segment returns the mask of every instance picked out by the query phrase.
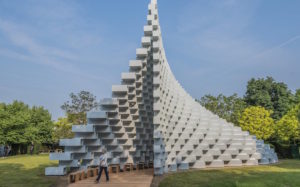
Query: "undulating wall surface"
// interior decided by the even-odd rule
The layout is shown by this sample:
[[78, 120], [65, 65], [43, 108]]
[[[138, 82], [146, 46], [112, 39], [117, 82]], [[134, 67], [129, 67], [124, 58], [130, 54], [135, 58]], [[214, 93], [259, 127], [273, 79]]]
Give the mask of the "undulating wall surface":
[[147, 23], [144, 27], [144, 35], [141, 40], [141, 48], [136, 49], [136, 59], [129, 62], [129, 71], [121, 75], [121, 85], [112, 85], [112, 98], [100, 100], [101, 111], [92, 111], [87, 114], [88, 125], [74, 125], [72, 129], [76, 138], [60, 140], [60, 145], [65, 147], [64, 153], [50, 153], [50, 159], [59, 161], [59, 166], [46, 168], [45, 175], [64, 175], [68, 168], [85, 169], [90, 166], [98, 166], [102, 148], [107, 148], [110, 164], [120, 164], [131, 163], [135, 165], [140, 162], [147, 163], [154, 162], [154, 174], [159, 175], [169, 171], [175, 171], [179, 169], [233, 166], [251, 165], [275, 163], [278, 159], [275, 152], [262, 141], [257, 140], [246, 131], [242, 131], [240, 127], [236, 127], [208, 111], [192, 98], [181, 86], [175, 78], [168, 64], [163, 46], [157, 8], [157, 0], [152, 0], [148, 7]]

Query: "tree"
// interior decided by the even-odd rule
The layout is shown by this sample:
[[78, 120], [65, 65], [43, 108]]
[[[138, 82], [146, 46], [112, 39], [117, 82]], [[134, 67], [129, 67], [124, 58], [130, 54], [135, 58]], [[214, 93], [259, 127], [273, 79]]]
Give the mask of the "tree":
[[[48, 110], [47, 110], [42, 107], [33, 106], [31, 110], [30, 128], [33, 129], [32, 135], [36, 136], [35, 137], [32, 141], [39, 143], [48, 143], [52, 141], [52, 133], [54, 125], [53, 121], [51, 119], [51, 115]], [[29, 131], [28, 131], [26, 132], [31, 132]]]
[[1, 144], [7, 144], [12, 145], [13, 153], [18, 153], [19, 151], [20, 145], [25, 145], [25, 147], [32, 142], [41, 143], [46, 143], [51, 142], [52, 138], [53, 123], [51, 120], [51, 116], [49, 112], [42, 107], [35, 107], [35, 106], [31, 108], [27, 105], [19, 101], [15, 101], [11, 104], [6, 104], [4, 103], [0, 104], [0, 128], [1, 132], [0, 141]]
[[22, 102], [15, 101], [11, 104], [6, 105], [4, 102], [1, 106], [0, 113], [0, 126], [3, 136], [0, 137], [1, 140], [0, 140], [2, 144], [20, 144], [29, 142], [27, 140], [28, 136], [25, 136], [25, 129], [29, 128], [30, 120], [30, 111], [29, 107]]
[[66, 112], [69, 122], [75, 124], [87, 124], [86, 113], [87, 112], [98, 106], [98, 103], [96, 102], [96, 98], [94, 95], [87, 91], [81, 91], [76, 95], [73, 93], [70, 94], [71, 101], [67, 101], [60, 107]]
[[54, 142], [58, 142], [60, 139], [69, 138], [73, 138], [74, 135], [72, 131], [72, 124], [70, 123], [69, 122], [67, 118], [59, 118], [58, 121], [55, 122], [53, 134], [53, 140]]
[[251, 106], [261, 106], [267, 109], [268, 110], [272, 110], [273, 112], [272, 116], [275, 120], [279, 120], [284, 114], [286, 114], [293, 105], [293, 101], [294, 99], [293, 95], [285, 83], [281, 83], [275, 82], [273, 78], [272, 77], [268, 77], [265, 79], [257, 79], [257, 80], [253, 78], [248, 82], [247, 89], [245, 97], [244, 97], [247, 104]]
[[270, 116], [272, 112], [269, 111], [264, 108], [259, 106], [255, 107], [256, 106], [252, 106], [250, 107], [245, 109], [241, 116], [239, 120], [240, 128], [241, 126], [242, 130], [249, 131], [250, 133], [251, 134], [256, 135], [257, 138], [260, 139], [266, 140], [271, 137], [271, 136], [274, 132], [274, 121]]
[[284, 116], [277, 122], [276, 127], [276, 134], [279, 139], [280, 140], [286, 142], [293, 141], [295, 142], [298, 138], [299, 140], [299, 129], [300, 123], [299, 125], [300, 117], [300, 104], [298, 104], [292, 109]]
[[200, 102], [202, 106], [209, 110], [220, 117], [227, 120], [229, 122], [231, 122], [237, 125], [238, 125], [238, 119], [241, 114], [246, 107], [246, 103], [242, 100], [244, 99], [238, 97], [236, 93], [228, 97], [227, 97], [222, 94], [220, 94], [216, 97], [215, 97], [211, 95], [206, 95], [200, 99], [202, 100], [198, 101]]
[[295, 103], [298, 104], [300, 103], [300, 89], [297, 89], [295, 95]]

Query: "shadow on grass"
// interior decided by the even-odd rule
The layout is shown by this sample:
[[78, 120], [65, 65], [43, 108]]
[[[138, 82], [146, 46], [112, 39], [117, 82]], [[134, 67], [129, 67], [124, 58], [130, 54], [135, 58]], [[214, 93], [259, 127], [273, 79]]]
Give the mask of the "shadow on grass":
[[45, 169], [45, 167], [48, 167], [52, 165], [42, 164], [37, 167], [28, 169], [23, 167], [25, 166], [24, 165], [15, 163], [0, 163], [0, 187], [59, 187], [65, 186], [67, 185], [67, 181], [66, 177], [46, 177], [44, 173]]
[[222, 187], [287, 187], [296, 187], [300, 186], [300, 160], [284, 160], [279, 163], [274, 165], [268, 166], [247, 167], [241, 168], [231, 168], [208, 170], [197, 170], [177, 173], [171, 174], [165, 177], [162, 181], [159, 186], [162, 187], [170, 187], [168, 186], [177, 187]]
[[300, 160], [296, 159], [289, 159], [291, 160], [286, 159], [284, 160], [280, 160], [280, 162], [275, 164], [273, 164], [273, 166], [281, 168], [290, 169], [299, 169], [300, 167]]

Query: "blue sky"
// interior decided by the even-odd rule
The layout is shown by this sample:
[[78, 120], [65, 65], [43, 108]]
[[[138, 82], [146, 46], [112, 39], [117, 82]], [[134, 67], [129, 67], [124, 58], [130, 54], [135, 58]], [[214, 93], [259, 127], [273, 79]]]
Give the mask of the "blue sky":
[[[69, 93], [87, 89], [99, 98], [110, 97], [112, 84], [119, 84], [121, 72], [128, 71], [128, 61], [135, 58], [135, 48], [139, 47], [146, 18], [148, 0], [91, 0], [87, 1], [65, 0], [28, 0], [20, 2], [19, 0], [0, 0], [0, 102], [11, 102], [16, 99], [32, 105], [41, 105], [50, 110], [54, 119], [65, 114], [59, 108], [68, 98]], [[300, 87], [300, 1], [296, 0], [284, 1], [280, 0], [158, 0], [160, 19], [165, 49], [169, 63], [176, 77], [186, 90], [195, 98], [199, 98], [205, 94], [214, 94], [223, 93], [227, 95], [237, 93], [241, 96], [244, 94], [247, 82], [251, 78], [271, 76], [277, 80], [287, 83], [290, 89], [294, 90]]]

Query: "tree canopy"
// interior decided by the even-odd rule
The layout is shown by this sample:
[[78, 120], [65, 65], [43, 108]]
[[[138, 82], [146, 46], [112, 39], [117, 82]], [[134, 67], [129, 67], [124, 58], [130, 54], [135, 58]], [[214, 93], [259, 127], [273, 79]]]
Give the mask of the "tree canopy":
[[271, 117], [271, 111], [269, 111], [262, 107], [258, 106], [253, 106], [246, 108], [242, 114], [239, 120], [239, 124], [242, 129], [250, 132], [250, 134], [255, 135], [259, 139], [267, 140], [268, 139], [273, 135], [274, 131], [274, 121]]
[[222, 94], [220, 94], [216, 97], [211, 95], [206, 95], [200, 99], [202, 100], [198, 101], [200, 102], [202, 106], [209, 110], [220, 117], [227, 120], [229, 122], [231, 122], [237, 125], [238, 125], [238, 119], [241, 114], [246, 107], [247, 106], [245, 102], [244, 102], [242, 98], [239, 98], [237, 94], [234, 94], [228, 97]]
[[98, 106], [98, 103], [96, 102], [96, 98], [94, 95], [87, 91], [80, 91], [77, 95], [73, 93], [70, 94], [71, 101], [68, 101], [64, 103], [61, 107], [66, 113], [67, 117], [69, 122], [75, 124], [87, 124], [86, 113], [87, 112]]
[[299, 131], [300, 123], [299, 125], [300, 117], [300, 104], [298, 104], [279, 120], [276, 125], [276, 136], [280, 139], [278, 140], [286, 142], [290, 141], [294, 141], [298, 139], [299, 139]]
[[297, 89], [295, 95], [295, 100], [296, 104], [299, 104], [300, 102], [300, 89]]
[[14, 101], [14, 102], [10, 104], [6, 104], [2, 103], [0, 106], [0, 144], [27, 144], [33, 142], [42, 143], [51, 142], [52, 138], [52, 134], [53, 124], [50, 113], [42, 107], [37, 107], [35, 106], [31, 108], [27, 105], [22, 102], [18, 101]]
[[72, 125], [68, 120], [67, 118], [59, 118], [54, 124], [53, 137], [53, 141], [57, 143], [60, 139], [67, 138], [73, 138], [74, 135], [71, 130], [72, 130]]
[[272, 110], [273, 112], [272, 116], [275, 120], [279, 120], [282, 116], [286, 114], [293, 105], [294, 99], [293, 95], [285, 83], [279, 82], [275, 82], [273, 78], [272, 77], [268, 77], [265, 79], [263, 78], [259, 79], [255, 79], [253, 78], [248, 82], [247, 89], [244, 99], [245, 98], [246, 103], [251, 106], [261, 106], [267, 109], [268, 110]]

